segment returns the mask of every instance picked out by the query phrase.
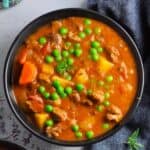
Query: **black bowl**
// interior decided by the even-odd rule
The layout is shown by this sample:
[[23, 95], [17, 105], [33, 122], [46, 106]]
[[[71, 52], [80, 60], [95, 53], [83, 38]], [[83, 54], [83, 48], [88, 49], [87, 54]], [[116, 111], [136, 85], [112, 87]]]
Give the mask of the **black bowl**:
[[0, 140], [0, 150], [2, 149], [3, 150], [25, 150], [25, 148], [21, 147], [21, 146], [16, 144], [9, 141], [4, 140]]
[[[141, 57], [138, 50], [136, 45], [128, 33], [117, 23], [113, 20], [106, 16], [97, 13], [93, 11], [76, 8], [69, 8], [71, 9], [66, 9], [58, 10], [48, 13], [40, 17], [33, 21], [22, 30], [16, 38], [13, 43], [9, 51], [5, 62], [4, 73], [4, 87], [6, 96], [9, 104], [14, 113], [20, 122], [31, 132], [38, 137], [42, 139], [51, 143], [68, 146], [80, 146], [88, 144], [90, 144], [101, 141], [115, 133], [127, 122], [137, 107], [141, 99], [144, 83], [144, 72]], [[26, 38], [38, 28], [44, 24], [54, 20], [65, 18], [71, 16], [75, 16], [92, 18], [100, 21], [108, 25], [118, 32], [127, 43], [129, 46], [132, 52], [135, 59], [137, 65], [138, 75], [138, 86], [137, 91], [134, 102], [130, 109], [122, 121], [111, 130], [106, 133], [105, 134], [88, 141], [80, 141], [74, 142], [62, 141], [54, 139], [49, 138], [44, 135], [40, 133], [28, 122], [23, 114], [17, 106], [15, 102], [15, 98], [12, 91], [12, 71], [14, 58], [20, 45], [23, 43]]]

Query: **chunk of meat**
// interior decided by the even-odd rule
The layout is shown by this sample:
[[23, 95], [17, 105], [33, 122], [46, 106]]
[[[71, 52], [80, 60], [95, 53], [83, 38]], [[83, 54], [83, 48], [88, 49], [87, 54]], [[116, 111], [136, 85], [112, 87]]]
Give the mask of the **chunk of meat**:
[[39, 85], [39, 83], [37, 81], [33, 81], [33, 82], [29, 84], [26, 86], [27, 90], [27, 94], [28, 96], [31, 95], [36, 95], [37, 89]]
[[81, 100], [80, 94], [78, 92], [74, 91], [73, 92], [70, 96], [71, 100], [75, 101], [76, 102], [80, 102]]
[[79, 69], [75, 75], [74, 80], [79, 83], [83, 83], [83, 84], [87, 82], [89, 78], [88, 79], [88, 75], [86, 71], [84, 71], [86, 70], [82, 68], [80, 69]]
[[121, 74], [124, 79], [128, 79], [128, 70], [126, 65], [125, 62], [121, 62], [119, 71], [120, 71]]
[[56, 121], [61, 122], [59, 121], [64, 121], [68, 119], [68, 115], [67, 115], [66, 111], [65, 111], [62, 109], [58, 107], [54, 107], [52, 114], [52, 116], [54, 119]]
[[78, 42], [82, 41], [81, 40], [81, 39], [77, 34], [70, 31], [68, 34], [68, 38], [73, 41]]
[[36, 51], [37, 51], [42, 48], [42, 45], [40, 45], [36, 38], [31, 36], [26, 42], [25, 42], [27, 47], [25, 48], [30, 49], [32, 49]]
[[91, 106], [93, 105], [93, 102], [90, 100], [86, 98], [82, 100], [81, 103], [86, 105]]
[[112, 46], [110, 48], [110, 57], [114, 63], [119, 63], [119, 57], [120, 55], [119, 50]]
[[37, 73], [37, 67], [35, 66], [36, 65], [31, 62], [28, 61], [24, 63], [23, 68], [21, 72], [21, 75], [19, 80], [19, 84], [27, 84], [32, 82], [36, 79]]
[[88, 94], [88, 97], [92, 102], [97, 103], [102, 103], [104, 100], [104, 93], [102, 91], [96, 90], [97, 91], [93, 91], [89, 96]]
[[90, 106], [94, 105], [93, 104], [93, 103], [90, 99], [86, 98], [81, 99], [80, 94], [78, 92], [74, 91], [73, 92], [70, 96], [71, 100], [73, 100], [75, 102], [83, 104]]
[[58, 137], [60, 134], [61, 132], [62, 134], [63, 128], [61, 124], [57, 124], [53, 127], [46, 127], [46, 133], [48, 137]]
[[62, 42], [62, 38], [60, 34], [55, 34], [57, 33], [53, 34], [55, 33], [51, 33], [50, 36], [49, 36], [52, 48], [56, 48], [61, 49]]
[[114, 105], [111, 105], [108, 109], [108, 111], [106, 115], [107, 120], [111, 121], [118, 122], [122, 119], [123, 115], [121, 109], [118, 107]]
[[61, 104], [61, 99], [58, 99], [54, 101], [49, 101], [48, 103], [55, 106], [60, 106]]
[[26, 103], [30, 110], [36, 113], [40, 113], [43, 112], [44, 108], [44, 104], [43, 100], [40, 96], [36, 95], [31, 95], [33, 96], [29, 96], [27, 101], [26, 102]]
[[77, 120], [75, 119], [71, 119], [70, 122], [71, 125], [73, 125], [77, 124]]

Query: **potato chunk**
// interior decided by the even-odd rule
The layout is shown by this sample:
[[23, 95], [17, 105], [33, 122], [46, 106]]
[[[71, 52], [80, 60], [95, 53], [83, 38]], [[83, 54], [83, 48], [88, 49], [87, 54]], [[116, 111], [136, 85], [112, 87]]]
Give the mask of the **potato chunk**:
[[42, 73], [48, 74], [51, 75], [54, 73], [54, 69], [51, 65], [45, 64], [43, 64], [41, 68]]
[[57, 76], [54, 76], [53, 75], [52, 80], [58, 80], [59, 81], [61, 85], [65, 87], [65, 86], [70, 85], [71, 86], [75, 84], [71, 81], [65, 79]]
[[88, 75], [85, 70], [86, 69], [79, 69], [75, 75], [74, 80], [79, 83], [83, 83], [83, 84], [87, 82], [88, 80]]
[[47, 119], [48, 119], [49, 115], [46, 113], [35, 113], [34, 115], [35, 121], [38, 127], [42, 130]]
[[106, 73], [111, 69], [113, 69], [111, 68], [115, 65], [114, 64], [110, 62], [105, 58], [101, 56], [98, 62], [98, 69], [99, 73]]

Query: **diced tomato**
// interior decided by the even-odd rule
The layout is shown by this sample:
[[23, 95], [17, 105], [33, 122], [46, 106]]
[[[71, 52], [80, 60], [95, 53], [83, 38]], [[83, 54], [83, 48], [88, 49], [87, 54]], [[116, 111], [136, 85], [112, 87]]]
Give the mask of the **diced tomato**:
[[45, 55], [51, 52], [50, 43], [48, 41], [41, 50], [41, 51], [43, 54], [44, 55]]

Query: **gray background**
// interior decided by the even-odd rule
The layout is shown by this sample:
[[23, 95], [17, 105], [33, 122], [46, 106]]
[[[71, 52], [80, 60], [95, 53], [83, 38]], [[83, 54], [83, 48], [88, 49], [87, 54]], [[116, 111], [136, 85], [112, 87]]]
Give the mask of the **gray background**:
[[[4, 97], [3, 84], [3, 66], [5, 59], [7, 53], [11, 44], [16, 36], [24, 26], [37, 17], [47, 12], [58, 9], [62, 8], [75, 7], [86, 7], [86, 0], [23, 0], [20, 4], [12, 8], [5, 10], [0, 10], [0, 96], [1, 94], [3, 98]], [[37, 138], [26, 130], [17, 120], [14, 116], [9, 107], [6, 100], [4, 99], [0, 101], [0, 138], [4, 138], [8, 140], [10, 140], [21, 145], [23, 145], [29, 150], [42, 150], [55, 149], [60, 150], [64, 148], [44, 142]], [[68, 150], [77, 150], [82, 148], [66, 148], [66, 147], [63, 149]]]

